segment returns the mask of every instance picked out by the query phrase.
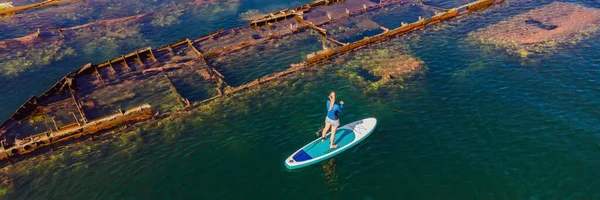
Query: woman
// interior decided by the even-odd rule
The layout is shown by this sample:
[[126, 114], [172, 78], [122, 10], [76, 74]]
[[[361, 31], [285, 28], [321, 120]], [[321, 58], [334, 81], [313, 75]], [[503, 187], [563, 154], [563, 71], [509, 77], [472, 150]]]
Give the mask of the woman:
[[340, 105], [335, 104], [336, 96], [336, 94], [333, 90], [329, 95], [329, 99], [326, 103], [327, 113], [327, 115], [325, 119], [325, 126], [322, 132], [322, 140], [325, 140], [325, 137], [327, 132], [329, 128], [331, 128], [330, 147], [331, 149], [336, 148], [339, 146], [336, 144], [334, 144], [334, 140], [336, 131], [339, 125], [340, 125], [338, 115], [339, 112], [342, 112], [344, 102], [342, 101], [339, 102]]

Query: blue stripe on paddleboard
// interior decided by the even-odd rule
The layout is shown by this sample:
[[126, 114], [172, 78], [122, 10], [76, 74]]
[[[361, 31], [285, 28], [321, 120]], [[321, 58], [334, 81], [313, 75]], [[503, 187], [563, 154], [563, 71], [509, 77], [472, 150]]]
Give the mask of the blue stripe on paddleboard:
[[[331, 152], [336, 149], [330, 149], [330, 138], [328, 135], [325, 141], [318, 140], [311, 145], [306, 147], [299, 152], [295, 156], [301, 152], [305, 152], [309, 157], [315, 158], [327, 154]], [[355, 133], [351, 130], [345, 129], [338, 129], [336, 132], [334, 143], [338, 145], [338, 149], [339, 148], [343, 147], [349, 144], [353, 141], [355, 137]], [[301, 162], [298, 160], [294, 157], [296, 161]]]
[[304, 151], [305, 150], [301, 150], [293, 156], [293, 159], [297, 161], [298, 162], [299, 162], [312, 159], [313, 158]]

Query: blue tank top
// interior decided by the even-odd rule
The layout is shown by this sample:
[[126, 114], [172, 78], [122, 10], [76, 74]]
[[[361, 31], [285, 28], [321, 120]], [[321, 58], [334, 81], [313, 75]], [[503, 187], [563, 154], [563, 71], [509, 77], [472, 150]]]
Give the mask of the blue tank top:
[[343, 108], [343, 105], [339, 105], [334, 103], [333, 108], [333, 109], [329, 110], [331, 101], [329, 100], [328, 99], [326, 103], [327, 113], [327, 117], [332, 120], [338, 120], [338, 112], [342, 112]]

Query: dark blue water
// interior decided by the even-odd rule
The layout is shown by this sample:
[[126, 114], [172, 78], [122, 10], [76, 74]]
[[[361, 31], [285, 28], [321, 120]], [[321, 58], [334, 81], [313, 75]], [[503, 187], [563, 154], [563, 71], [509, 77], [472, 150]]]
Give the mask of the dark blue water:
[[[427, 71], [422, 75], [404, 82], [404, 89], [382, 89], [376, 93], [365, 93], [365, 88], [343, 76], [344, 64], [329, 65], [260, 90], [221, 100], [182, 117], [152, 122], [102, 136], [102, 140], [82, 144], [54, 153], [27, 160], [7, 167], [4, 173], [14, 183], [6, 189], [8, 199], [149, 199], [153, 198], [196, 199], [518, 199], [600, 199], [598, 176], [600, 127], [598, 120], [599, 114], [600, 36], [594, 35], [576, 44], [558, 46], [554, 53], [524, 59], [508, 55], [500, 50], [489, 50], [467, 40], [467, 33], [546, 4], [552, 1], [512, 1], [496, 8], [418, 31], [363, 50], [392, 49], [397, 45], [408, 45], [409, 54], [424, 61]], [[326, 94], [335, 89], [347, 108], [341, 115], [342, 124], [368, 117], [376, 117], [379, 123], [375, 132], [361, 144], [323, 163], [292, 171], [286, 170], [282, 162], [293, 152], [316, 137], [314, 133], [321, 125]], [[25, 72], [20, 76], [3, 79], [5, 95], [1, 98], [3, 116], [7, 116], [30, 95], [41, 93], [49, 85], [77, 66], [65, 64]], [[144, 33], [156, 38], [165, 33], [163, 45], [171, 38], [191, 37], [203, 34], [199, 27], [198, 34], [189, 31]], [[303, 60], [301, 56], [284, 59], [267, 60], [261, 65], [269, 70], [286, 68], [291, 60]], [[188, 23], [209, 24], [202, 27], [208, 32], [229, 25], [198, 18]], [[245, 8], [261, 9], [272, 2], [242, 2], [236, 12], [244, 12]], [[594, 1], [568, 1], [599, 8], [600, 4]], [[237, 66], [243, 66], [245, 59], [239, 59]]]

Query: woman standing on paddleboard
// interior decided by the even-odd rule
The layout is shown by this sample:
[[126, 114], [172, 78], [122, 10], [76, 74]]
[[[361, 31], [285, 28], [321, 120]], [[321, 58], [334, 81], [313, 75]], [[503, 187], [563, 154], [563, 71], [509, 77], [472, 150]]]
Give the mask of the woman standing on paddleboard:
[[330, 147], [331, 148], [338, 148], [337, 144], [334, 144], [334, 140], [336, 131], [340, 124], [339, 122], [338, 113], [342, 111], [344, 102], [342, 101], [339, 102], [339, 105], [335, 104], [336, 96], [336, 94], [333, 90], [329, 95], [329, 100], [326, 102], [327, 114], [325, 121], [325, 126], [322, 132], [322, 139], [325, 140], [325, 137], [327, 132], [329, 128], [331, 128]]

